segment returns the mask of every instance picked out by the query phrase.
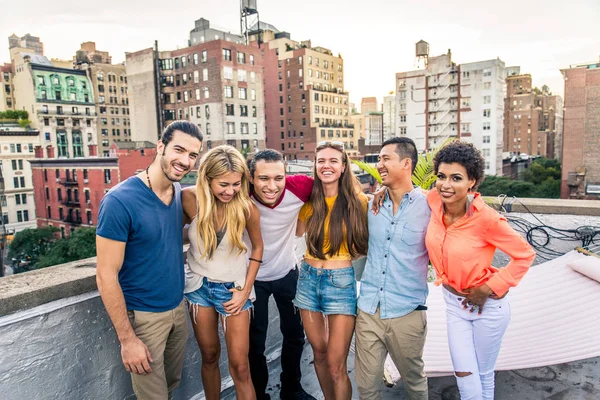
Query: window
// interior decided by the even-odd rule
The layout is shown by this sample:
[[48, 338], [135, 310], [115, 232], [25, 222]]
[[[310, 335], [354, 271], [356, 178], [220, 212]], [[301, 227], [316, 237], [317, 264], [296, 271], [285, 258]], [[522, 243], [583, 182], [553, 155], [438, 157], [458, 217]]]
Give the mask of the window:
[[255, 83], [256, 79], [256, 73], [253, 71], [251, 71], [250, 74], [250, 81], [251, 83]]
[[207, 50], [203, 50], [201, 54], [201, 61], [202, 63], [206, 63], [207, 61]]
[[227, 133], [230, 134], [235, 134], [235, 126], [234, 122], [227, 122]]
[[482, 151], [481, 152], [484, 157], [489, 157], [490, 155], [490, 149], [482, 149]]
[[203, 90], [204, 98], [207, 99], [209, 98], [209, 89], [208, 87], [204, 87]]
[[58, 157], [68, 157], [68, 142], [66, 132], [59, 132], [58, 131], [57, 136]]
[[224, 61], [230, 61], [232, 60], [231, 55], [231, 50], [229, 49], [222, 49], [222, 56]]
[[233, 79], [233, 68], [231, 67], [226, 66], [224, 67], [223, 68], [223, 78], [226, 79], [230, 80]]
[[483, 130], [489, 130], [491, 129], [491, 125], [490, 122], [484, 122], [483, 125]]
[[247, 89], [245, 88], [238, 88], [238, 95], [239, 99], [247, 99]]
[[110, 184], [112, 182], [111, 179], [111, 173], [110, 169], [104, 169], [104, 183], [106, 184]]
[[254, 65], [255, 64], [254, 59], [254, 55], [250, 55], [249, 57], [250, 65]]
[[183, 69], [186, 65], [187, 56], [186, 58], [186, 56], [181, 56], [181, 66]]
[[240, 116], [247, 117], [248, 115], [248, 106], [246, 105], [240, 105]]
[[249, 124], [247, 123], [242, 123], [240, 124], [241, 129], [241, 133], [244, 134], [248, 134], [249, 132]]
[[88, 225], [92, 225], [92, 215], [91, 211], [86, 211], [86, 213], [87, 221]]
[[[206, 129], [205, 133], [208, 135], [212, 134], [211, 133], [211, 128], [210, 123], [206, 123]], [[208, 149], [210, 149], [209, 147]]]
[[183, 100], [184, 102], [188, 102], [189, 100], [189, 95], [187, 90], [183, 91]]
[[490, 117], [491, 115], [491, 109], [484, 109], [483, 112], [483, 116], [486, 117]]
[[229, 116], [234, 116], [234, 105], [232, 104], [226, 104], [226, 115]]
[[400, 122], [406, 122], [407, 120], [407, 116], [405, 115], [401, 115], [400, 118]]
[[483, 71], [483, 75], [484, 77], [488, 77], [492, 75], [492, 73], [491, 69], [484, 69]]
[[247, 71], [245, 70], [238, 70], [238, 81], [243, 82], [247, 82]]
[[255, 89], [251, 89], [251, 100], [256, 101], [256, 91]]
[[490, 104], [491, 102], [491, 96], [484, 96], [483, 99], [483, 104]]
[[[205, 115], [206, 119], [210, 119], [210, 109], [209, 105], [205, 105]], [[208, 130], [208, 127], [207, 128]]]
[[483, 143], [485, 144], [489, 144], [490, 142], [490, 136], [488, 135], [484, 135], [483, 138]]
[[245, 53], [241, 52], [237, 52], [237, 62], [240, 64], [245, 64], [246, 62], [246, 57]]
[[203, 81], [207, 81], [208, 79], [208, 69], [204, 68], [206, 69], [203, 69], [202, 73], [203, 77]]
[[252, 106], [252, 117], [257, 117], [257, 110], [256, 106]]
[[227, 98], [233, 98], [233, 87], [231, 86], [224, 86], [224, 97]]
[[461, 131], [464, 132], [470, 132], [470, 123], [462, 123], [461, 126]]
[[193, 73], [193, 82], [195, 83], [199, 83], [199, 71], [197, 70], [196, 69]]
[[73, 157], [82, 157], [84, 156], [83, 149], [83, 145], [81, 132], [73, 132], [72, 136], [73, 140]]
[[491, 82], [484, 82], [483, 87], [485, 89], [491, 89]]
[[200, 90], [201, 89], [197, 88], [195, 90], [195, 98], [196, 100], [200, 100], [201, 98]]

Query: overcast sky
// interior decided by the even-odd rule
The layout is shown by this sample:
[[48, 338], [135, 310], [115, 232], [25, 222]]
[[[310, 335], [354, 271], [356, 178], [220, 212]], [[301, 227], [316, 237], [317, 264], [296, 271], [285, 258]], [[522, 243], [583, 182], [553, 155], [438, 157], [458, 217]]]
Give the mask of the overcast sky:
[[[559, 69], [575, 63], [597, 61], [600, 54], [600, 0], [507, 0], [494, 2], [475, 0], [446, 1], [438, 0], [305, 0], [298, 2], [275, 0], [257, 0], [261, 21], [270, 23], [280, 30], [290, 32], [293, 40], [311, 39], [313, 46], [322, 46], [342, 55], [345, 62], [345, 88], [358, 105], [362, 97], [377, 96], [379, 100], [394, 89], [395, 73], [414, 69], [414, 45], [420, 38], [430, 43], [430, 56], [441, 55], [451, 48], [454, 62], [461, 63], [500, 58], [507, 66], [520, 65], [522, 73], [531, 73], [535, 85], [547, 84], [553, 92], [563, 94], [563, 82]], [[98, 8], [87, 2], [29, 0], [12, 2], [9, 7], [2, 7], [0, 18], [1, 62], [9, 62], [7, 37], [13, 33], [21, 36], [27, 33], [41, 37], [48, 58], [70, 59], [83, 41], [96, 41], [98, 49], [111, 52], [114, 62], [123, 62], [125, 53], [149, 47], [158, 39], [160, 49], [167, 50], [185, 47], [195, 20], [204, 17], [220, 28], [239, 33], [239, 0], [181, 0], [177, 1], [135, 0], [104, 0]]]

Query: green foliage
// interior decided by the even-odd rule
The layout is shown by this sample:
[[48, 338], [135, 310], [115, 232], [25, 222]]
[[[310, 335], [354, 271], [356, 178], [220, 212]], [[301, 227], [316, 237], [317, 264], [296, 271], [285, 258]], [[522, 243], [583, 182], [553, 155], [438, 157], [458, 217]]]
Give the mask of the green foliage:
[[522, 173], [521, 180], [513, 180], [507, 177], [487, 176], [479, 187], [479, 191], [482, 195], [489, 196], [497, 196], [503, 194], [512, 197], [512, 196], [526, 198], [560, 198], [561, 166], [558, 160], [543, 158], [538, 158], [533, 162], [529, 168]]
[[20, 119], [19, 118], [18, 123], [21, 128], [27, 128], [31, 123], [31, 121], [27, 119]]
[[23, 110], [7, 110], [5, 111], [0, 111], [0, 119], [21, 120], [28, 120], [28, 112]]
[[418, 162], [412, 177], [413, 184], [427, 190], [432, 187], [436, 180], [433, 167], [433, 160], [440, 149], [447, 145], [455, 140], [454, 138], [447, 138], [441, 145], [425, 154], [419, 154]]
[[376, 168], [370, 164], [360, 160], [355, 160], [353, 159], [350, 161], [372, 176], [380, 183], [378, 184], [382, 184], [382, 180]]
[[39, 257], [47, 252], [55, 238], [55, 234], [58, 230], [58, 228], [49, 226], [49, 227], [30, 229], [26, 229], [16, 233], [8, 249], [8, 259], [25, 260], [29, 260], [33, 264], [37, 263]]
[[28, 229], [17, 233], [10, 246], [8, 256], [18, 260], [30, 258], [31, 262], [28, 269], [36, 269], [65, 263], [95, 256], [96, 252], [96, 228], [79, 228], [72, 232], [70, 237], [62, 239], [56, 239], [54, 234], [59, 230], [55, 226], [35, 229]]

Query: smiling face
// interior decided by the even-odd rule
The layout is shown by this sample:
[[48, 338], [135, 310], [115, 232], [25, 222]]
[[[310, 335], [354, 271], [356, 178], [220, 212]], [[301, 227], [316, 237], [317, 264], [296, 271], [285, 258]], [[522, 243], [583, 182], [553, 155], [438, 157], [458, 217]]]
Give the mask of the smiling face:
[[410, 181], [412, 173], [411, 162], [409, 158], [400, 159], [400, 156], [396, 150], [397, 146], [396, 144], [389, 144], [381, 148], [379, 155], [377, 166], [377, 169], [382, 179], [383, 184], [389, 187], [393, 186], [397, 183], [404, 183], [406, 180]]
[[223, 203], [229, 203], [240, 190], [242, 182], [242, 174], [235, 172], [228, 172], [224, 174], [215, 178], [210, 181], [210, 187], [211, 191], [216, 198]]
[[333, 148], [325, 148], [317, 152], [316, 157], [315, 166], [317, 175], [324, 185], [337, 182], [345, 171], [346, 166], [343, 160], [343, 153], [340, 151]]
[[470, 189], [475, 185], [476, 181], [475, 179], [469, 178], [465, 167], [458, 163], [439, 163], [436, 184], [436, 188], [440, 196], [443, 203], [447, 205], [463, 202], [466, 202], [466, 197]]
[[261, 160], [256, 163], [255, 175], [250, 179], [254, 186], [254, 195], [263, 203], [267, 205], [273, 205], [278, 202], [285, 189], [285, 166], [283, 161], [271, 161]]
[[172, 138], [166, 146], [160, 141], [157, 150], [160, 155], [160, 165], [163, 172], [168, 179], [173, 182], [178, 182], [193, 168], [201, 148], [201, 141], [190, 135], [180, 131], [175, 131]]

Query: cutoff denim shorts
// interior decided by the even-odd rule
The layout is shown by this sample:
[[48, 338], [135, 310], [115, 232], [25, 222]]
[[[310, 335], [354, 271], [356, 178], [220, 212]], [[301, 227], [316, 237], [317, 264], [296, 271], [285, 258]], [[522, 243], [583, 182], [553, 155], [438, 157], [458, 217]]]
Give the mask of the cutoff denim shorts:
[[[208, 281], [206, 277], [204, 277], [202, 286], [194, 292], [186, 293], [185, 296], [187, 300], [191, 305], [195, 305], [203, 307], [214, 307], [218, 313], [224, 316], [229, 316], [224, 307], [223, 304], [232, 299], [233, 295], [229, 290], [235, 287], [234, 282], [225, 283]], [[248, 299], [242, 309], [244, 311], [253, 307], [253, 303]]]
[[357, 290], [354, 269], [352, 266], [340, 269], [328, 269], [316, 268], [303, 261], [299, 269], [299, 275], [296, 294], [294, 301], [295, 306], [301, 309], [323, 313], [323, 315], [336, 315], [336, 314], [356, 316], [357, 306]]

